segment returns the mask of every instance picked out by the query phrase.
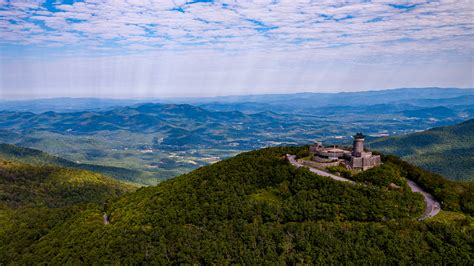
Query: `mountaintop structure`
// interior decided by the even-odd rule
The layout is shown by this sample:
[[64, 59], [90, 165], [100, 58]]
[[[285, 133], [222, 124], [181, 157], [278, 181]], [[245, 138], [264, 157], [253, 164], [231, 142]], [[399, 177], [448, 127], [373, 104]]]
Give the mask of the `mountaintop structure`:
[[373, 155], [371, 151], [366, 151], [364, 147], [365, 136], [361, 133], [357, 133], [354, 137], [352, 150], [353, 151], [334, 147], [324, 147], [320, 141], [316, 141], [309, 149], [312, 156], [312, 161], [316, 162], [321, 167], [337, 166], [342, 165], [351, 170], [366, 170], [377, 166], [381, 164], [381, 160], [380, 155]]

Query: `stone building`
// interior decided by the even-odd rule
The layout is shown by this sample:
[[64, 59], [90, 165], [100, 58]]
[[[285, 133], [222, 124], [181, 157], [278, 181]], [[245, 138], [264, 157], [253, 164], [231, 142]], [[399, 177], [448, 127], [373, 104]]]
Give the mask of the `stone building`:
[[373, 155], [372, 152], [366, 151], [364, 149], [364, 143], [365, 137], [362, 133], [358, 133], [354, 135], [353, 148], [349, 161], [350, 168], [355, 169], [359, 169], [366, 170], [372, 168], [381, 164], [381, 160], [380, 155]]
[[365, 137], [362, 133], [358, 133], [352, 137], [354, 138], [352, 151], [334, 147], [329, 147], [325, 148], [320, 141], [315, 142], [314, 144], [310, 146], [310, 152], [312, 155], [312, 160], [321, 167], [326, 167], [339, 165], [343, 165], [349, 169], [358, 170], [366, 170], [372, 168], [381, 164], [381, 160], [380, 155], [374, 155], [369, 151], [365, 151], [364, 146]]

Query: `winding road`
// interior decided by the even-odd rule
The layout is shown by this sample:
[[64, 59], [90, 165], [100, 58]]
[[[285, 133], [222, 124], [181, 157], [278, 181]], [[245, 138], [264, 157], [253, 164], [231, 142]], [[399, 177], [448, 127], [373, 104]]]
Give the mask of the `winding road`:
[[[417, 220], [423, 220], [432, 217], [436, 215], [440, 212], [441, 208], [441, 204], [430, 194], [413, 181], [407, 179], [407, 183], [413, 192], [422, 194], [423, 195], [426, 206], [425, 210], [422, 216]], [[335, 180], [339, 181], [348, 182], [356, 185], [356, 182], [315, 168], [304, 165], [298, 162], [295, 155], [291, 155], [287, 154], [287, 158], [290, 163], [297, 168], [302, 167], [306, 167], [312, 172], [321, 176], [329, 177]]]
[[296, 160], [296, 156], [294, 155], [287, 155], [288, 161], [293, 165], [298, 168], [301, 167], [306, 167], [312, 172], [318, 175], [332, 178], [333, 179], [339, 181], [348, 182], [354, 184], [355, 184], [355, 182], [351, 180], [332, 174], [321, 170], [319, 169], [307, 166], [300, 163]]
[[423, 214], [419, 219], [419, 220], [423, 220], [432, 217], [436, 215], [440, 212], [441, 208], [441, 204], [430, 194], [427, 192], [416, 183], [414, 181], [406, 179], [409, 186], [413, 192], [421, 193], [423, 195], [426, 206], [426, 208]]

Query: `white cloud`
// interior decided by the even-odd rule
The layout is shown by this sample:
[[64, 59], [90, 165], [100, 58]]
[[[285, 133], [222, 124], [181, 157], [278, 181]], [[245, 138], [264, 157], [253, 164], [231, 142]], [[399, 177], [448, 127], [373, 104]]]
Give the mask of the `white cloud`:
[[[25, 88], [29, 86], [59, 88], [77, 88], [109, 86], [125, 93], [127, 88], [135, 84], [143, 94], [152, 87], [172, 87], [185, 92], [185, 87], [207, 88], [214, 92], [225, 85], [236, 93], [247, 88], [257, 89], [295, 86], [302, 90], [313, 89], [312, 85], [333, 82], [327, 87], [332, 89], [357, 88], [396, 85], [388, 70], [371, 71], [375, 65], [382, 68], [386, 65], [393, 67], [393, 73], [402, 73], [409, 79], [407, 70], [432, 64], [432, 73], [438, 74], [430, 79], [425, 74], [412, 79], [414, 85], [420, 85], [423, 78], [426, 85], [442, 85], [447, 81], [460, 86], [474, 86], [469, 75], [469, 65], [472, 73], [474, 57], [474, 30], [472, 1], [410, 1], [405, 3], [416, 7], [406, 9], [393, 7], [386, 1], [308, 1], [292, 0], [272, 1], [228, 0], [187, 4], [187, 0], [88, 0], [70, 5], [58, 3], [47, 7], [43, 1], [0, 1], [0, 51], [2, 72], [9, 68], [19, 72], [21, 63], [36, 70], [28, 84], [9, 74], [0, 76], [3, 87]], [[19, 52], [10, 53], [11, 49], [1, 49], [12, 45], [37, 51], [19, 55], [29, 60], [18, 59]], [[49, 69], [65, 75], [52, 82], [50, 74], [41, 69]], [[442, 68], [450, 64], [451, 76], [443, 77]], [[366, 82], [349, 74], [358, 75], [365, 73]], [[81, 79], [78, 85], [69, 85], [74, 79]], [[336, 75], [349, 76], [338, 82]], [[99, 66], [125, 64], [103, 69]], [[240, 85], [227, 85], [228, 80]], [[399, 80], [401, 86], [410, 82]], [[119, 59], [116, 54], [126, 55]], [[80, 64], [73, 67], [68, 64]], [[380, 76], [371, 76], [372, 72]], [[403, 2], [393, 1], [399, 5]]]
[[[433, 48], [442, 51], [447, 49], [442, 43], [458, 36], [471, 39], [474, 34], [472, 18], [473, 8], [469, 1], [440, 2], [410, 1], [410, 4], [419, 3], [415, 8], [408, 10], [395, 8], [384, 2], [369, 2], [361, 1], [341, 2], [335, 5], [332, 1], [218, 1], [212, 3], [201, 3], [185, 4], [185, 1], [141, 0], [121, 0], [107, 1], [96, 0], [92, 1], [78, 2], [71, 5], [61, 4], [53, 5], [61, 12], [51, 12], [39, 1], [1, 3], [0, 18], [0, 35], [8, 35], [0, 43], [7, 44], [12, 42], [30, 44], [32, 39], [38, 39], [37, 44], [63, 41], [63, 45], [74, 44], [78, 39], [98, 41], [104, 45], [110, 45], [110, 41], [117, 41], [129, 49], [146, 45], [153, 47], [165, 45], [183, 49], [196, 48], [200, 46], [221, 48], [223, 43], [228, 50], [239, 50], [244, 42], [245, 48], [298, 50], [302, 47], [318, 49], [353, 45], [366, 46], [371, 51], [375, 46], [382, 50], [390, 41], [411, 40], [410, 45], [402, 44], [404, 48], [401, 52], [415, 49], [429, 40], [440, 43]], [[448, 49], [472, 50], [472, 46], [460, 41]], [[43, 30], [41, 36], [31, 31], [31, 22]], [[57, 39], [64, 33], [74, 34], [76, 38]]]

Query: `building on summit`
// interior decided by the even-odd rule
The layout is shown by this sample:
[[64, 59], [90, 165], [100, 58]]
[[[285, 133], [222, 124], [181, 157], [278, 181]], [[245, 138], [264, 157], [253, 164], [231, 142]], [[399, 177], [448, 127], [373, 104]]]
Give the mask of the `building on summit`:
[[310, 147], [310, 152], [312, 155], [312, 160], [321, 167], [326, 167], [342, 165], [351, 170], [366, 170], [372, 168], [381, 164], [381, 160], [380, 155], [373, 155], [372, 152], [365, 151], [364, 146], [365, 137], [362, 133], [358, 133], [352, 137], [354, 138], [352, 151], [334, 147], [323, 147], [322, 142], [317, 141], [312, 145]]

